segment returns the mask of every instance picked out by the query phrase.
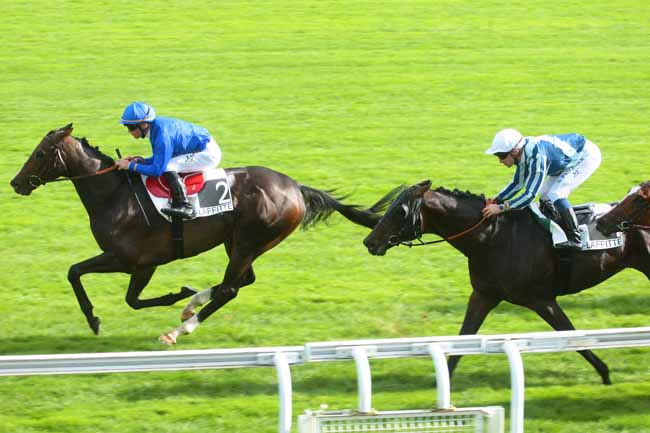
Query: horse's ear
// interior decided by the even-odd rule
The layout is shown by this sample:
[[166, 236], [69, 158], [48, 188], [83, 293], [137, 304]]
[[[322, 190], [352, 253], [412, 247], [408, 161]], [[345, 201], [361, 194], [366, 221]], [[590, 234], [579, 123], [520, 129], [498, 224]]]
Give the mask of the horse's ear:
[[60, 132], [64, 134], [64, 136], [68, 136], [72, 133], [73, 129], [73, 123], [69, 123], [69, 124], [59, 129], [59, 133]]
[[[648, 188], [647, 187], [648, 185], [643, 185], [642, 183], [642, 186], [638, 193], [644, 200], [648, 201], [650, 198], [650, 189]], [[646, 186], [646, 187], [645, 189], [644, 186]]]
[[423, 194], [429, 190], [431, 186], [431, 182], [430, 180], [426, 180], [421, 182], [416, 185], [417, 193], [419, 194]]
[[72, 123], [71, 123], [55, 131], [50, 131], [46, 137], [50, 140], [51, 143], [57, 143], [62, 140], [71, 135], [73, 128]]

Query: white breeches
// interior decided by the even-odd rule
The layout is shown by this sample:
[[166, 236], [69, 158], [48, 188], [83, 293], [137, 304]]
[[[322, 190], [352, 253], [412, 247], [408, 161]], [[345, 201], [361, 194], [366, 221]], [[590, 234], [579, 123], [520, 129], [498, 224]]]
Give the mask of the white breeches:
[[548, 200], [552, 202], [562, 198], [567, 198], [572, 191], [581, 184], [594, 173], [601, 163], [601, 153], [598, 147], [590, 141], [586, 140], [583, 150], [579, 159], [574, 163], [569, 166], [558, 176], [547, 176], [542, 185], [540, 192], [540, 200]]
[[217, 143], [212, 139], [207, 143], [206, 147], [203, 151], [181, 155], [171, 158], [167, 166], [166, 171], [186, 172], [201, 171], [208, 169], [217, 167], [221, 159], [221, 150]]

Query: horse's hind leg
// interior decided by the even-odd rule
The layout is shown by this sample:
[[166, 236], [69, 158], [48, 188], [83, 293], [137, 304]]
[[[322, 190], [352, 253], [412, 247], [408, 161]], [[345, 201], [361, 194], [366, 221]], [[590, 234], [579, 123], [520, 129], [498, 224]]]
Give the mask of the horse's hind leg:
[[146, 268], [138, 268], [132, 272], [129, 285], [125, 299], [127, 304], [134, 309], [138, 309], [159, 306], [165, 306], [172, 305], [180, 300], [184, 299], [195, 294], [196, 291], [186, 286], [182, 287], [180, 292], [176, 293], [170, 293], [159, 297], [147, 299], [140, 299], [139, 296], [149, 282], [157, 267], [148, 267]]
[[160, 336], [160, 341], [166, 344], [175, 344], [178, 336], [188, 334], [194, 331], [199, 324], [224, 305], [236, 297], [240, 286], [237, 284], [251, 267], [253, 261], [258, 255], [250, 255], [243, 257], [233, 254], [225, 272], [224, 280], [219, 284], [209, 289], [211, 294], [211, 301], [199, 312], [181, 324], [180, 326], [164, 335]]
[[[554, 299], [550, 301], [540, 301], [529, 307], [534, 311], [557, 331], [574, 330], [576, 329], [559, 305]], [[577, 352], [584, 357], [596, 370], [602, 378], [602, 382], [607, 385], [611, 384], [608, 366], [590, 350], [581, 350]]]
[[[211, 300], [213, 295], [212, 294], [215, 290], [219, 290], [221, 284], [199, 292], [193, 295], [192, 297], [181, 313], [181, 321], [183, 322], [189, 319], [196, 314], [196, 308], [205, 304]], [[255, 275], [251, 264], [237, 283], [239, 289], [251, 284], [255, 281]], [[226, 253], [230, 259], [232, 248], [233, 243], [232, 239], [228, 239], [224, 244]]]
[[[184, 322], [196, 314], [196, 308], [205, 304], [212, 299], [212, 295], [215, 290], [219, 290], [221, 284], [194, 294], [181, 313], [181, 321]], [[252, 265], [251, 265], [237, 283], [238, 288], [240, 289], [251, 284], [255, 281], [255, 276]]]
[[104, 252], [104, 253], [71, 266], [68, 273], [68, 279], [72, 286], [81, 309], [90, 327], [95, 334], [99, 334], [100, 322], [100, 318], [93, 315], [93, 306], [88, 297], [80, 279], [82, 275], [90, 273], [101, 273], [124, 272], [128, 273], [128, 269], [110, 252]]

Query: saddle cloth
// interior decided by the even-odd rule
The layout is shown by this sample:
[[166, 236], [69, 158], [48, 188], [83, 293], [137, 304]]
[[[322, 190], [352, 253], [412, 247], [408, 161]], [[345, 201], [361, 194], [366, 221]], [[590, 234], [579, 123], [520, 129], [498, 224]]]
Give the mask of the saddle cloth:
[[[188, 201], [194, 209], [197, 218], [210, 216], [233, 210], [233, 203], [227, 175], [223, 168], [215, 168], [201, 172], [180, 173], [180, 176], [185, 184], [186, 188]], [[171, 218], [160, 210], [169, 206], [171, 201], [170, 189], [163, 177], [152, 177], [141, 175], [148, 194], [159, 214], [171, 222]]]
[[[594, 203], [589, 203], [576, 206], [574, 208], [578, 221], [582, 244], [582, 251], [609, 249], [622, 246], [624, 242], [624, 236], [622, 232], [616, 232], [606, 237], [596, 229], [596, 224], [598, 217], [609, 211], [612, 206], [608, 204]], [[529, 206], [536, 219], [551, 235], [554, 247], [567, 242], [566, 234], [556, 221], [552, 220], [542, 213], [539, 207], [539, 203], [533, 203]]]

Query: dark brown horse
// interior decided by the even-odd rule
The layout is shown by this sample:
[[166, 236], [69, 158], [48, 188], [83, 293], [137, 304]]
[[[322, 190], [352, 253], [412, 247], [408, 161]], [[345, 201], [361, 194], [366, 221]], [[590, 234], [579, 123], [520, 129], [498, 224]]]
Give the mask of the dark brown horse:
[[597, 229], [605, 234], [610, 234], [617, 230], [628, 232], [632, 230], [646, 230], [650, 229], [650, 181], [646, 181], [634, 188], [618, 203], [613, 208], [598, 219], [597, 225]]
[[[623, 246], [615, 249], [583, 252], [568, 251], [573, 265], [567, 282], [562, 283], [559, 258], [548, 233], [537, 223], [529, 210], [506, 212], [481, 223], [485, 197], [465, 192], [451, 191], [441, 188], [430, 190], [431, 182], [425, 181], [403, 191], [392, 204], [364, 242], [372, 255], [384, 255], [390, 247], [419, 238], [421, 233], [434, 233], [444, 238], [468, 258], [469, 274], [473, 291], [470, 296], [460, 334], [476, 334], [490, 311], [504, 300], [533, 310], [556, 330], [574, 330], [573, 325], [556, 301], [557, 296], [576, 293], [594, 286], [625, 268], [635, 268], [650, 278], [650, 258], [647, 241], [637, 232], [629, 232]], [[598, 371], [604, 384], [610, 384], [609, 368], [590, 349], [578, 352]], [[450, 374], [459, 362], [459, 356], [451, 356], [449, 362]], [[453, 236], [475, 227], [461, 236]]]
[[[200, 293], [186, 286], [178, 292], [150, 299], [140, 299], [140, 295], [158, 266], [174, 260], [169, 224], [153, 211], [148, 222], [129, 184], [137, 185], [137, 177], [121, 171], [112, 171], [99, 175], [94, 175], [115, 166], [113, 159], [88, 144], [86, 140], [73, 138], [70, 124], [45, 136], [10, 184], [18, 194], [28, 195], [39, 186], [63, 177], [71, 180], [89, 216], [91, 230], [103, 253], [71, 266], [68, 277], [86, 320], [95, 334], [99, 333], [100, 319], [93, 315], [93, 307], [79, 278], [85, 274], [121, 272], [131, 275], [126, 297], [127, 304], [135, 309], [173, 304], [180, 300], [193, 296], [182, 315], [184, 322], [181, 326], [160, 337], [164, 343], [173, 344], [178, 336], [190, 332], [217, 310], [237, 295], [239, 289], [254, 282], [253, 261], [282, 241], [300, 225], [305, 227], [323, 220], [336, 210], [353, 223], [372, 228], [381, 217], [374, 212], [381, 211], [390, 200], [390, 193], [367, 211], [343, 204], [327, 193], [302, 185], [285, 175], [263, 167], [246, 167], [227, 169], [234, 207], [234, 211], [184, 222], [185, 256], [191, 257], [224, 243], [229, 260], [222, 282]], [[206, 303], [205, 307], [195, 314], [195, 307]], [[152, 205], [145, 201], [144, 208]]]

